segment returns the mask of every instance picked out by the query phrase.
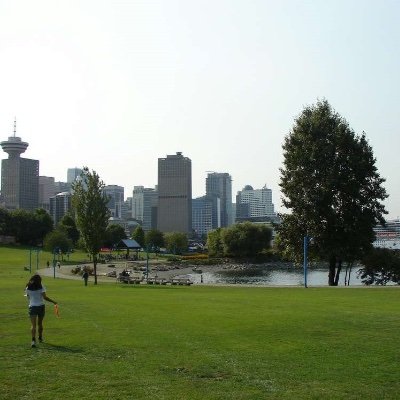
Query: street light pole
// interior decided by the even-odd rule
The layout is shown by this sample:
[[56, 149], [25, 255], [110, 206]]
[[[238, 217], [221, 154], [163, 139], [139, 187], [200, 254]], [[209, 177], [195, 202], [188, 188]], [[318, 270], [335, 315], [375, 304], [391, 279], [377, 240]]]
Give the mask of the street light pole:
[[304, 277], [304, 287], [307, 288], [307, 275], [308, 261], [307, 256], [308, 258], [308, 248], [309, 238], [307, 235], [303, 237], [303, 259]]

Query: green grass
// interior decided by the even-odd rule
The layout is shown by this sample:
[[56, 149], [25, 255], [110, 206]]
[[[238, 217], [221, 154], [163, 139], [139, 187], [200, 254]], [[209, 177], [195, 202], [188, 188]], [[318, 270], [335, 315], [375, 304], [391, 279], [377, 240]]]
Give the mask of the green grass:
[[398, 339], [400, 324], [400, 288], [304, 288], [190, 287], [162, 287], [107, 284], [84, 287], [81, 281], [45, 279], [48, 295], [60, 303], [61, 318], [57, 319], [48, 304], [45, 322], [45, 343], [31, 350], [26, 300], [22, 293], [30, 272], [23, 271], [24, 257], [12, 248], [0, 248], [0, 399], [7, 399], [203, 399], [399, 399], [400, 354]]

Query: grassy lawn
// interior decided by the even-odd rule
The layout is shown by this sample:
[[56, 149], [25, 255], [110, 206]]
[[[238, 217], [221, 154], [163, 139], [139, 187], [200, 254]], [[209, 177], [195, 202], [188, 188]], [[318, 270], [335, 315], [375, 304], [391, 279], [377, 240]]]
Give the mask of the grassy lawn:
[[31, 350], [27, 304], [22, 292], [30, 273], [23, 270], [30, 252], [0, 247], [0, 399], [11, 399], [206, 399], [399, 399], [400, 353], [398, 342], [400, 323], [400, 288], [285, 288], [209, 287], [205, 286], [171, 287], [120, 285], [115, 283], [84, 287], [82, 282], [45, 278], [48, 295], [59, 302], [61, 318], [56, 318], [49, 303], [45, 320], [45, 343]]

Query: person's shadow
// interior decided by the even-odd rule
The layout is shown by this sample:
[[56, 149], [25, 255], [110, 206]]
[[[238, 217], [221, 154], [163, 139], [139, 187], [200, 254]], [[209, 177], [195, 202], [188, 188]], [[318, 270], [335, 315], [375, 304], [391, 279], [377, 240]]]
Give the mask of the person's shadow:
[[80, 353], [84, 352], [84, 350], [79, 348], [74, 348], [63, 346], [58, 345], [49, 343], [43, 343], [40, 345], [40, 349], [45, 350], [51, 352], [73, 353]]

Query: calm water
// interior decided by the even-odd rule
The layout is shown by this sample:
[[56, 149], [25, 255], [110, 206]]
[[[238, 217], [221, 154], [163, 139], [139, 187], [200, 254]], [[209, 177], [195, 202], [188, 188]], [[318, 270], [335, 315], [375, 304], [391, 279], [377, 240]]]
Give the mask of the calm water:
[[[258, 267], [242, 270], [236, 270], [232, 271], [222, 270], [214, 272], [194, 273], [189, 275], [190, 279], [195, 283], [201, 283], [201, 274], [203, 279], [203, 283], [218, 283], [241, 284], [293, 286], [304, 286], [304, 276], [303, 269], [298, 267], [280, 268], [268, 266]], [[309, 286], [314, 286], [327, 285], [328, 279], [328, 270], [321, 268], [313, 268], [308, 270], [307, 282]], [[358, 268], [353, 268], [350, 280], [350, 286], [359, 286], [363, 284], [357, 276], [357, 272]], [[344, 286], [345, 271], [342, 271], [339, 282], [339, 286]]]

